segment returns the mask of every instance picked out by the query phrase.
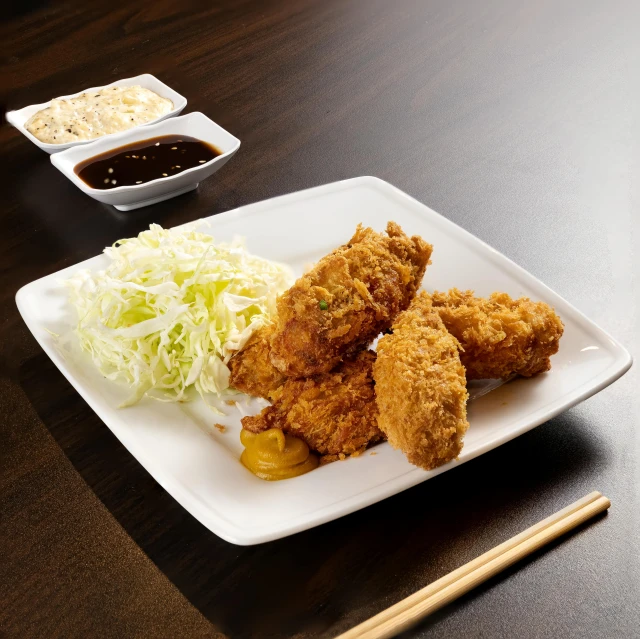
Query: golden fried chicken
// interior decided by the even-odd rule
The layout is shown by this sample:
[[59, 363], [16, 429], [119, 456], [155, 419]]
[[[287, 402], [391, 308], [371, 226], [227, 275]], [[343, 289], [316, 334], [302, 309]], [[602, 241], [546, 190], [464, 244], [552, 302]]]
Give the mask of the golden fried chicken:
[[499, 378], [506, 379], [515, 374], [529, 377], [551, 369], [550, 356], [558, 351], [560, 339], [564, 329], [562, 322], [550, 306], [542, 302], [533, 302], [525, 297], [515, 300], [505, 293], [493, 293], [488, 299], [475, 297], [472, 290], [463, 292], [455, 288], [446, 293], [434, 293], [432, 297], [433, 305], [449, 331], [461, 344], [461, 360], [466, 369], [467, 379]]
[[228, 365], [231, 373], [229, 382], [230, 386], [249, 395], [261, 397], [269, 399], [271, 393], [280, 387], [286, 379], [271, 363], [269, 358], [270, 348], [270, 339], [275, 327], [272, 323], [260, 328], [254, 332], [243, 348], [230, 359]]
[[401, 450], [411, 463], [428, 470], [443, 464], [457, 457], [463, 447], [463, 437], [468, 428], [466, 405], [468, 396], [464, 369], [460, 361], [457, 340], [448, 333], [438, 314], [433, 310], [431, 300], [425, 292], [420, 292], [407, 310], [400, 314], [392, 327], [392, 333], [380, 338], [377, 348], [377, 358], [373, 368], [376, 397], [379, 412], [378, 424], [393, 447]]
[[303, 377], [331, 371], [344, 356], [367, 344], [388, 327], [399, 312], [405, 309], [419, 288], [433, 248], [417, 236], [409, 238], [396, 223], [388, 222], [386, 235], [360, 225], [351, 240], [320, 260], [314, 268], [302, 277], [280, 297], [277, 304], [278, 314], [276, 329], [271, 341], [271, 362], [286, 376]]
[[242, 418], [243, 428], [253, 432], [260, 432], [272, 428], [278, 428], [305, 441], [309, 448], [323, 455], [340, 456], [360, 453], [366, 446], [385, 438], [376, 425], [377, 411], [372, 374], [372, 367], [376, 354], [370, 351], [362, 351], [353, 358], [345, 360], [336, 370], [304, 379], [287, 379], [283, 386], [272, 395], [273, 405], [265, 408], [259, 415]]

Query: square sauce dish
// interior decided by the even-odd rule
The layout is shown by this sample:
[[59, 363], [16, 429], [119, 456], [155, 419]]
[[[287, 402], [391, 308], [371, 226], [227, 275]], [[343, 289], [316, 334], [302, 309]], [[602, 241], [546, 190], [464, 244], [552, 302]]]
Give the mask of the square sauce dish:
[[[131, 127], [128, 131], [153, 124], [178, 115], [187, 105], [187, 99], [149, 73], [130, 78], [122, 79], [103, 86], [87, 88], [74, 94], [59, 97], [55, 100], [71, 100], [84, 94], [99, 93], [104, 90], [116, 87], [132, 87], [139, 86], [154, 92], [159, 96], [172, 102], [173, 108], [166, 113], [148, 122]], [[96, 138], [56, 144], [41, 141], [26, 128], [27, 121], [38, 112], [51, 106], [54, 100], [48, 102], [31, 105], [18, 110], [13, 110], [6, 113], [6, 120], [16, 128], [32, 142], [41, 149], [51, 154], [57, 153], [73, 147], [89, 144], [103, 138], [121, 134], [126, 131], [115, 132]]]
[[[87, 145], [79, 146], [51, 156], [51, 163], [88, 196], [122, 211], [127, 211], [150, 205], [176, 196], [197, 188], [199, 182], [219, 170], [236, 152], [240, 146], [240, 141], [200, 112], [196, 112], [99, 139]], [[185, 161], [191, 157], [198, 143], [207, 154], [202, 159], [194, 156], [190, 167]], [[101, 171], [98, 179], [87, 180], [85, 170], [93, 166]], [[167, 156], [166, 167], [159, 165], [161, 151]], [[118, 186], [118, 179], [127, 175], [129, 184]], [[148, 173], [152, 162], [158, 167], [153, 174]], [[151, 147], [151, 151], [144, 151], [144, 147]], [[159, 155], [156, 160], [155, 151], [156, 147]], [[123, 160], [121, 165], [115, 160]], [[141, 175], [134, 174], [137, 169]], [[85, 179], [79, 176], [80, 171]]]

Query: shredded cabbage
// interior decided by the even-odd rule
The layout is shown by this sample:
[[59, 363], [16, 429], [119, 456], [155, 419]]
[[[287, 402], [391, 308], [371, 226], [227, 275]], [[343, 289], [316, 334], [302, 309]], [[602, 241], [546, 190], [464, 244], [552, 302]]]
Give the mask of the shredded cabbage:
[[293, 278], [288, 267], [248, 254], [240, 240], [227, 244], [215, 244], [212, 236], [185, 228], [169, 231], [155, 224], [134, 238], [119, 241], [104, 251], [111, 261], [106, 270], [95, 273], [80, 271], [64, 283], [70, 288], [70, 300], [79, 315], [75, 332], [82, 348], [90, 354], [95, 364], [107, 379], [127, 383], [134, 393], [124, 405], [134, 404], [146, 394], [167, 401], [189, 400], [188, 389], [193, 386], [203, 398], [208, 393], [219, 395], [229, 388], [228, 361], [234, 352], [241, 349], [256, 329], [269, 322], [275, 311], [276, 297], [291, 285]]

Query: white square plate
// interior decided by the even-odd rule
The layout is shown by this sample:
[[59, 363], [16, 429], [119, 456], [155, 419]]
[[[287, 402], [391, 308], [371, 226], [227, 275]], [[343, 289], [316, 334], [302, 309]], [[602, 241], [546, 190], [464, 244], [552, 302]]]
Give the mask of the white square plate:
[[[25, 322], [48, 355], [86, 401], [142, 465], [181, 505], [213, 532], [232, 543], [248, 545], [276, 539], [327, 522], [381, 500], [453, 468], [520, 435], [609, 385], [631, 366], [631, 355], [617, 342], [534, 277], [461, 228], [385, 182], [375, 178], [361, 177], [279, 197], [207, 218], [208, 230], [219, 241], [230, 241], [235, 234], [245, 236], [248, 249], [261, 256], [290, 264], [296, 274], [350, 237], [359, 221], [382, 231], [389, 219], [398, 222], [408, 234], [418, 234], [434, 245], [433, 264], [428, 268], [424, 283], [427, 290], [446, 290], [454, 286], [485, 296], [498, 289], [516, 297], [523, 295], [552, 304], [565, 323], [565, 332], [551, 371], [535, 378], [514, 380], [469, 403], [470, 426], [460, 459], [429, 472], [414, 467], [386, 443], [375, 446], [375, 453], [327, 465], [299, 478], [269, 483], [256, 478], [240, 464], [240, 416], [236, 413], [220, 420], [200, 401], [178, 405], [159, 403], [147, 398], [134, 407], [120, 410], [115, 407], [128, 396], [128, 391], [104, 379], [85, 356], [61, 356], [49, 331], [66, 332], [74, 323], [61, 282], [79, 268], [101, 269], [107, 261], [102, 255], [36, 281], [19, 290], [16, 302]], [[211, 427], [216, 421], [229, 426], [223, 434]]]

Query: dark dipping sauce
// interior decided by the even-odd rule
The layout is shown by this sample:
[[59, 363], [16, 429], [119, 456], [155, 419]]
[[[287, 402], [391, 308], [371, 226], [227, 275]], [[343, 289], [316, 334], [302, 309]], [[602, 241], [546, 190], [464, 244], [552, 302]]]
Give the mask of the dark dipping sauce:
[[119, 187], [141, 184], [171, 176], [205, 163], [222, 154], [216, 147], [197, 139], [181, 135], [166, 135], [140, 141], [116, 148], [78, 163], [74, 168], [74, 172], [89, 186], [95, 189], [111, 189]]

